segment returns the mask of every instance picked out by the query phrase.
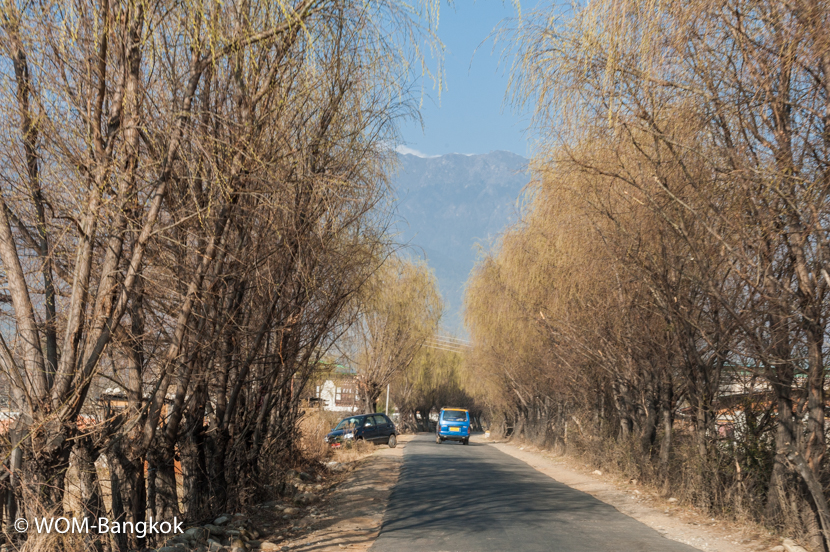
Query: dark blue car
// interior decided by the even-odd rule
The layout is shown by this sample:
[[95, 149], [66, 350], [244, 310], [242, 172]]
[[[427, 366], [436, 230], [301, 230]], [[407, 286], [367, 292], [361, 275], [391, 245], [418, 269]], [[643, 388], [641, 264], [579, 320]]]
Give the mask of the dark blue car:
[[440, 411], [438, 423], [436, 429], [436, 443], [439, 444], [446, 440], [453, 440], [462, 442], [465, 445], [469, 444], [469, 440], [471, 432], [470, 427], [470, 418], [468, 410], [457, 408], [444, 408]]
[[377, 444], [388, 444], [390, 448], [395, 448], [397, 431], [393, 422], [383, 414], [364, 414], [351, 416], [341, 420], [337, 425], [325, 438], [325, 442], [333, 447], [339, 447], [360, 440]]

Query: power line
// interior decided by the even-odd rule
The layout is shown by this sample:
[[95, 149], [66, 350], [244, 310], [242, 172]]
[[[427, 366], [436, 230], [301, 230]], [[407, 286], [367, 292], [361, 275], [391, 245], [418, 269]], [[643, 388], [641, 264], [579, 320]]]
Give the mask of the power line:
[[467, 352], [471, 347], [469, 342], [445, 336], [436, 335], [429, 338], [425, 341], [424, 345], [429, 348], [447, 351], [462, 354]]
[[450, 336], [445, 336], [436, 334], [429, 338], [434, 340], [438, 342], [442, 342], [446, 343], [450, 345], [459, 346], [468, 348], [471, 347], [471, 342], [467, 341], [457, 338]]
[[425, 343], [424, 346], [428, 348], [442, 350], [455, 353], [462, 354], [467, 352], [467, 349], [457, 348], [459, 349], [448, 348], [439, 346], [435, 344]]
[[434, 339], [435, 338], [447, 340], [454, 341], [462, 343], [469, 343], [469, 341], [458, 338], [457, 337], [438, 334], [433, 334]]

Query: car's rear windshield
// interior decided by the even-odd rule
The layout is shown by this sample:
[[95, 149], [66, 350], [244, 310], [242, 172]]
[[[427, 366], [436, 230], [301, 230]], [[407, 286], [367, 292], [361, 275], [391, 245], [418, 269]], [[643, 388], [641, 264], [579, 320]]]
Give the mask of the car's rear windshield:
[[444, 410], [443, 413], [443, 421], [467, 421], [467, 411], [451, 410]]

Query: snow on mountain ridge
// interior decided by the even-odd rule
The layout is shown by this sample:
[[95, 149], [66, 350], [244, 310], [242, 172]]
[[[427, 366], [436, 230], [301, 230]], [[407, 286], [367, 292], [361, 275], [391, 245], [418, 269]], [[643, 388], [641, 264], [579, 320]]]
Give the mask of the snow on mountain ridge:
[[463, 287], [476, 259], [476, 244], [487, 246], [511, 223], [518, 218], [516, 204], [523, 187], [528, 183], [527, 159], [507, 151], [494, 151], [486, 154], [448, 154], [437, 157], [420, 157], [410, 153], [399, 153], [399, 171], [392, 177], [399, 200], [398, 209], [402, 219], [398, 227], [402, 241], [424, 251], [430, 265], [435, 271], [447, 308], [445, 312], [444, 326], [451, 331], [462, 332], [461, 315]]

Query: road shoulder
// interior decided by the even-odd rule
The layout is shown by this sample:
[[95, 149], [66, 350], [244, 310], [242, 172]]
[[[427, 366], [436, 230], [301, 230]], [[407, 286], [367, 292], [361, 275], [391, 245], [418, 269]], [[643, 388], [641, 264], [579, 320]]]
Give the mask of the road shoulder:
[[395, 449], [382, 445], [371, 455], [364, 459], [331, 494], [326, 504], [320, 507], [320, 517], [307, 517], [299, 522], [310, 532], [290, 543], [291, 550], [307, 552], [330, 552], [346, 550], [361, 551], [368, 550], [378, 536], [391, 492], [398, 480], [403, 462], [403, 451], [414, 435], [400, 435]]
[[564, 484], [588, 494], [614, 507], [619, 511], [656, 530], [668, 538], [708, 552], [752, 552], [767, 551], [781, 542], [759, 526], [746, 526], [705, 517], [691, 508], [669, 501], [630, 482], [614, 480], [606, 474], [591, 473], [570, 457], [553, 456], [550, 452], [539, 450], [532, 446], [488, 439], [478, 434], [473, 440], [482, 443], [486, 443], [511, 456], [524, 462], [538, 471]]

